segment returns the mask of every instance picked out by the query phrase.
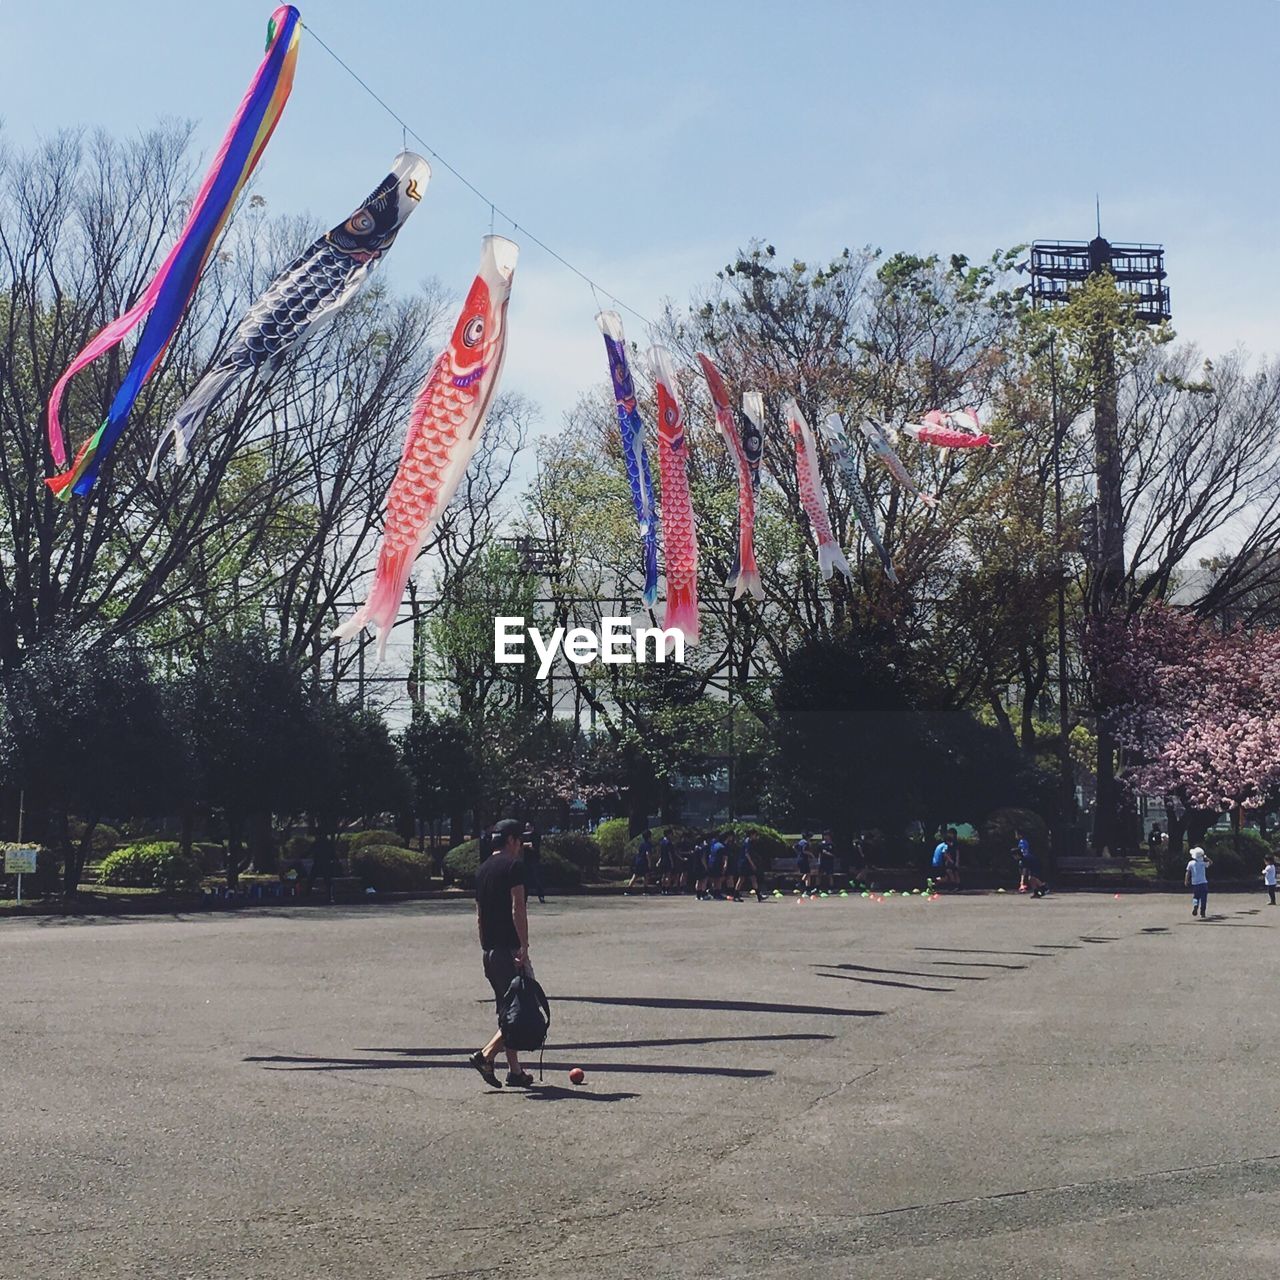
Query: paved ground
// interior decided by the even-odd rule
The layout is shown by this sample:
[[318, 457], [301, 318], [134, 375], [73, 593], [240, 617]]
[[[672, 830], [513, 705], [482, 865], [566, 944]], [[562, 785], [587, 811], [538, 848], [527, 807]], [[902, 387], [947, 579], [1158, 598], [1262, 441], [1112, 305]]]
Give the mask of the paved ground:
[[[1193, 923], [1182, 897], [1067, 895], [1040, 902], [995, 895], [956, 900], [742, 904], [586, 899], [533, 907], [534, 960], [556, 1006], [543, 1090], [489, 1092], [461, 1058], [483, 1040], [491, 1018], [468, 910], [448, 903], [129, 920], [0, 922], [5, 1014], [0, 1028], [0, 1276], [217, 1278], [502, 1277], [866, 1277], [871, 1278], [1274, 1277], [1280, 1264], [1280, 1025], [1275, 988], [1280, 918], [1260, 897], [1216, 895], [1210, 921]], [[574, 1091], [565, 1072], [584, 1066], [588, 1087]]]

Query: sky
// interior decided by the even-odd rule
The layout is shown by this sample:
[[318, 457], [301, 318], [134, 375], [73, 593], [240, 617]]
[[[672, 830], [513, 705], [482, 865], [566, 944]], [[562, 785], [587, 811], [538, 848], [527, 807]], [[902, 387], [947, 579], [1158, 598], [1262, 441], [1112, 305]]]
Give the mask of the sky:
[[[1069, 5], [1016, 1], [655, 0], [630, 5], [489, 0], [482, 6], [387, 0], [371, 5], [305, 0], [302, 18], [437, 151], [516, 220], [641, 314], [653, 317], [667, 298], [683, 304], [754, 236], [771, 241], [785, 258], [824, 259], [846, 246], [976, 256], [1031, 239], [1090, 239], [1097, 195], [1108, 238], [1165, 244], [1175, 330], [1213, 355], [1241, 344], [1256, 355], [1279, 351], [1272, 302], [1280, 290], [1276, 145], [1279, 0], [1079, 0]], [[117, 135], [136, 134], [165, 117], [195, 121], [199, 151], [210, 159], [260, 59], [271, 3], [260, 0], [67, 0], [40, 4], [0, 0], [0, 141], [21, 150], [64, 127], [100, 126]], [[346, 216], [379, 180], [402, 145], [402, 130], [304, 30], [295, 88], [254, 187], [276, 214], [307, 213], [327, 226]], [[553, 431], [580, 392], [608, 376], [590, 288], [497, 215], [493, 226], [523, 246], [512, 299], [505, 384], [542, 406], [541, 431]], [[384, 266], [392, 285], [405, 291], [434, 276], [461, 297], [473, 274], [491, 209], [437, 163], [428, 193]], [[645, 342], [644, 324], [623, 311], [629, 337]]]

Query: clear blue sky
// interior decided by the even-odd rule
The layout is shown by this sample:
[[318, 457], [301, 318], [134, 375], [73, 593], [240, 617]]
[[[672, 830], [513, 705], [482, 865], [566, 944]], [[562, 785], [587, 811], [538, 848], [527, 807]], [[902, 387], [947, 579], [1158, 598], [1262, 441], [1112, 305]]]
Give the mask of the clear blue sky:
[[[832, 0], [663, 0], [631, 5], [493, 0], [483, 6], [388, 1], [368, 5], [311, 0], [298, 6], [308, 21], [450, 161], [536, 233], [647, 315], [667, 296], [683, 301], [754, 234], [772, 240], [783, 254], [816, 258], [848, 245], [975, 255], [1032, 238], [1089, 238], [1099, 192], [1104, 233], [1114, 239], [1165, 243], [1177, 330], [1214, 353], [1241, 342], [1257, 353], [1277, 351], [1274, 298], [1280, 290], [1276, 148], [1278, 0], [1082, 0], [1068, 5], [1022, 0], [843, 2]], [[199, 146], [210, 156], [260, 56], [270, 0], [0, 2], [0, 112], [8, 145], [22, 147], [63, 125], [94, 124], [125, 135], [167, 116], [197, 120]], [[382, 174], [401, 143], [400, 131], [304, 31], [295, 92], [261, 167], [257, 189], [277, 212], [309, 212], [327, 224], [345, 215]], [[546, 427], [606, 368], [587, 287], [526, 241], [515, 285], [507, 382], [543, 403]], [[469, 282], [490, 211], [438, 165], [428, 195], [387, 263], [392, 280], [403, 287], [434, 274], [460, 294]]]

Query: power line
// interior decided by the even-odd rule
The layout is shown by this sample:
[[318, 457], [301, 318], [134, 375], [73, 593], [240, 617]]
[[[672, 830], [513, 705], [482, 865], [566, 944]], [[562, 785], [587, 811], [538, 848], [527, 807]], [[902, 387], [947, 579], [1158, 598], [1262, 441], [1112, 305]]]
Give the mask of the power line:
[[400, 125], [404, 136], [414, 138], [429, 155], [489, 207], [491, 231], [494, 213], [501, 217], [526, 238], [586, 283], [594, 294], [598, 291], [619, 307], [634, 316], [652, 330], [653, 322], [600, 284], [507, 213], [451, 164], [345, 61], [324, 41], [310, 24], [305, 22], [301, 24], [320, 47], [394, 120]]

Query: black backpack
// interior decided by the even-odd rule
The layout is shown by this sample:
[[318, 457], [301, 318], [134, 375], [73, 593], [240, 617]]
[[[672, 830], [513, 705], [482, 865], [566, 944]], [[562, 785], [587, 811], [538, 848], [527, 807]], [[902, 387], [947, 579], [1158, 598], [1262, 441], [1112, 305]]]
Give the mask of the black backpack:
[[535, 978], [519, 971], [506, 989], [498, 1022], [505, 1046], [516, 1051], [531, 1052], [541, 1049], [547, 1037], [551, 1020], [549, 1001]]

